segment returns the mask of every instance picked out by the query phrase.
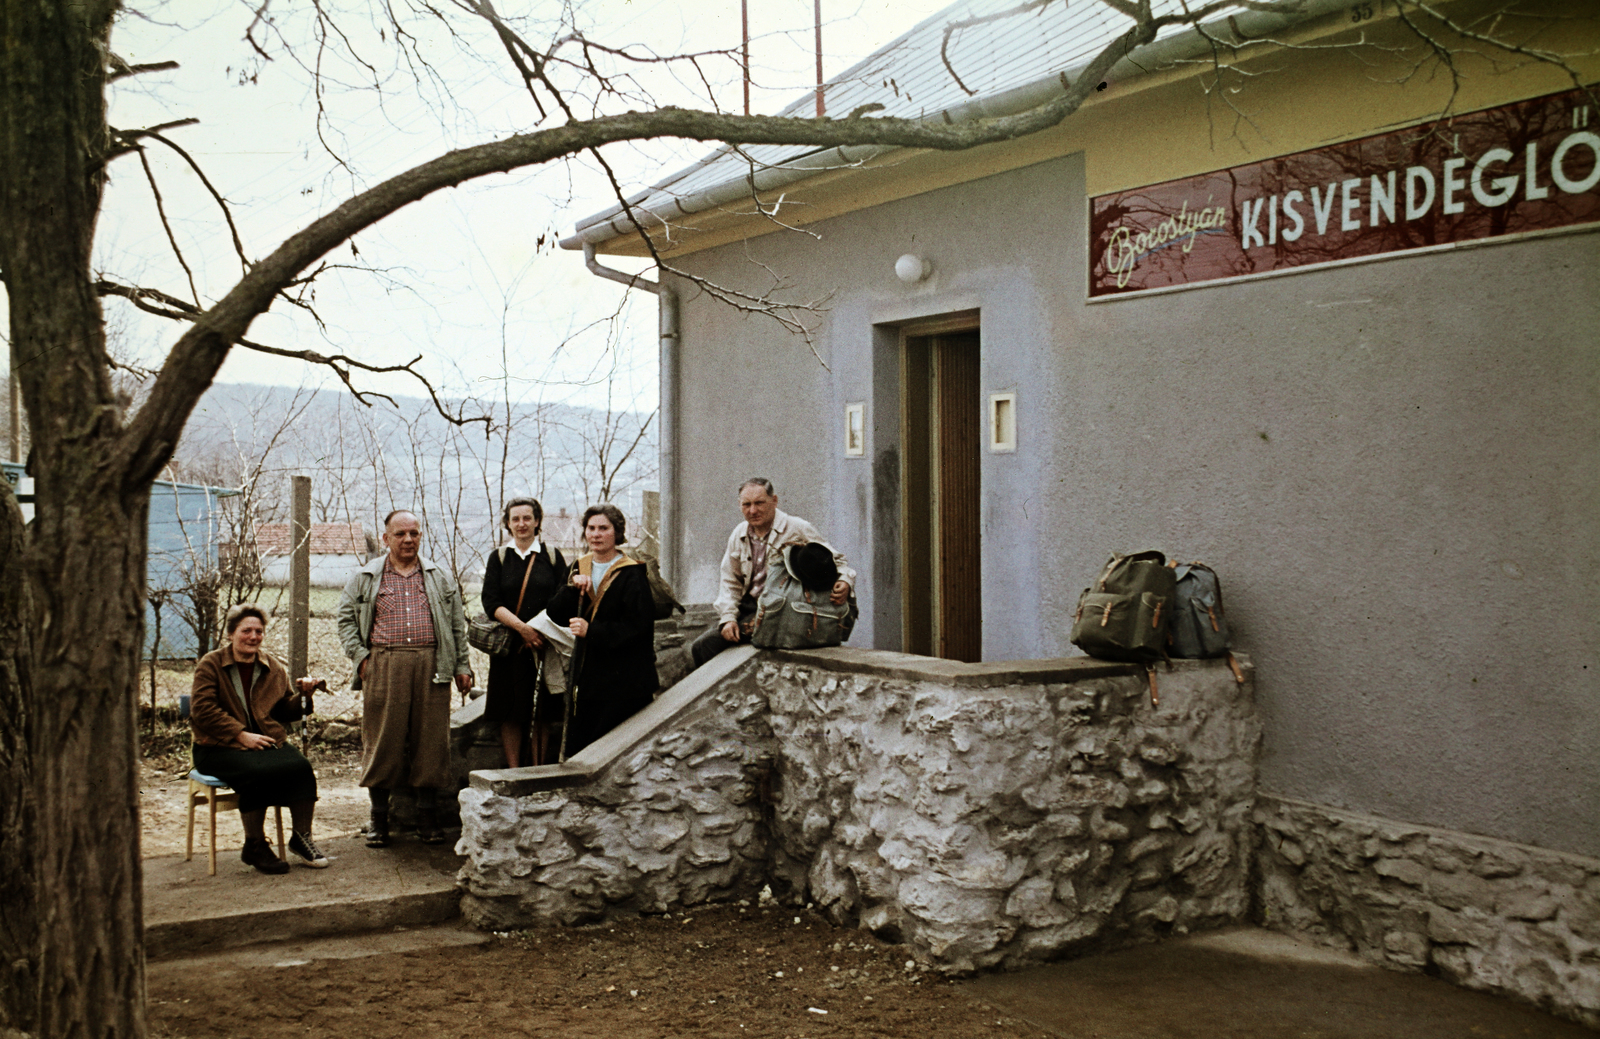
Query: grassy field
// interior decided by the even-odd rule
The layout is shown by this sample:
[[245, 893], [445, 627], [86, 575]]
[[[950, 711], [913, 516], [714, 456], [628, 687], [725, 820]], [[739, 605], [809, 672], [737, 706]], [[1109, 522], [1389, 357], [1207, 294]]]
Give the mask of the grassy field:
[[[322, 617], [333, 619], [341, 593], [341, 588], [311, 588], [310, 593], [310, 609], [313, 618]], [[280, 620], [286, 620], [290, 609], [289, 591], [287, 587], [265, 588], [260, 597], [260, 604]]]

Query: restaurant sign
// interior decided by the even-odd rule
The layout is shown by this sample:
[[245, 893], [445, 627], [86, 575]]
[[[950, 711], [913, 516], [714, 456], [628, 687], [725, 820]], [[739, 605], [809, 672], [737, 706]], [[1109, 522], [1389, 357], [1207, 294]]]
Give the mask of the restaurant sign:
[[1313, 150], [1091, 199], [1089, 297], [1105, 297], [1195, 284], [1600, 221], [1600, 112], [1587, 91], [1573, 90]]

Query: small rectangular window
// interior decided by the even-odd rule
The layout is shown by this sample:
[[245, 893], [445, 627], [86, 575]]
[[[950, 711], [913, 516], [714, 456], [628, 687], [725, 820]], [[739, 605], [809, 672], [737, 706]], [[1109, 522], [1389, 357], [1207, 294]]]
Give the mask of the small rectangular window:
[[989, 446], [992, 453], [1014, 452], [1016, 448], [1016, 392], [991, 394], [989, 398]]
[[860, 457], [865, 455], [865, 402], [846, 403], [845, 410], [845, 433], [844, 452], [846, 456]]

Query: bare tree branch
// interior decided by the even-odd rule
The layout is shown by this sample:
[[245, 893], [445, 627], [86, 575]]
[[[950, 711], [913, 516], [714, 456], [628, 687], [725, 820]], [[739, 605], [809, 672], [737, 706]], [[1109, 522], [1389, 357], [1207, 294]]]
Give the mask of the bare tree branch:
[[198, 307], [199, 297], [192, 270], [184, 257], [166, 214], [162, 194], [143, 148], [137, 149], [141, 165], [152, 192], [160, 222], [178, 262], [184, 271], [189, 284], [194, 302]]
[[[378, 398], [397, 406], [392, 396], [375, 391], [357, 389], [351, 378], [352, 369], [377, 374], [405, 373], [416, 379], [427, 391], [439, 415], [452, 424], [491, 423], [489, 416], [467, 415], [462, 407], [452, 412], [439, 397], [430, 380], [415, 368], [425, 355], [420, 355], [401, 365], [373, 365], [342, 354], [326, 355], [310, 350], [291, 350], [239, 338], [237, 345], [262, 353], [294, 359], [329, 368], [339, 377], [356, 400], [366, 406], [372, 406], [371, 398]], [[122, 285], [103, 278], [94, 283], [98, 295], [125, 298], [145, 312], [173, 320], [199, 322], [205, 319], [205, 310], [156, 289]], [[138, 373], [142, 370], [124, 365], [116, 365]]]
[[153, 63], [131, 64], [116, 54], [107, 51], [107, 61], [112, 71], [106, 76], [106, 82], [110, 83], [128, 77], [154, 71], [170, 71], [180, 67], [179, 62], [171, 60]]
[[[164, 128], [158, 127], [151, 130], [141, 132], [139, 136], [146, 136], [158, 141], [178, 154], [190, 167], [219, 206], [227, 223], [234, 248], [243, 268], [248, 269], [249, 263], [229, 205], [221, 193], [212, 183], [196, 160], [184, 149], [158, 131]], [[188, 125], [199, 120], [185, 120], [175, 125]]]

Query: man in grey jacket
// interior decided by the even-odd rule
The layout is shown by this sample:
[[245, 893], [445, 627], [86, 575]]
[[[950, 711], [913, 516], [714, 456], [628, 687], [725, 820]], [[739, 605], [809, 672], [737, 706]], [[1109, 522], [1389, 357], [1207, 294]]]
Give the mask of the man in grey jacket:
[[[714, 604], [718, 612], [718, 622], [696, 639], [690, 646], [693, 667], [699, 667], [727, 647], [750, 641], [750, 629], [770, 562], [776, 559], [784, 547], [823, 541], [817, 529], [807, 521], [779, 510], [777, 493], [770, 479], [754, 476], [739, 485], [739, 505], [745, 520], [736, 526], [730, 536], [722, 562], [719, 594]], [[857, 576], [841, 553], [833, 553], [839, 577], [831, 590], [830, 601], [836, 605], [846, 602]]]
[[465, 695], [473, 686], [462, 596], [452, 576], [420, 556], [421, 530], [415, 514], [399, 509], [386, 516], [383, 542], [389, 552], [355, 572], [345, 587], [337, 609], [338, 632], [344, 649], [357, 668], [351, 688], [363, 690], [363, 744], [361, 785], [369, 790], [372, 817], [366, 843], [372, 848], [388, 845], [390, 790], [408, 786], [415, 789], [419, 812], [419, 835], [426, 844], [445, 840], [437, 817], [438, 790], [451, 786], [448, 738], [452, 680]]

